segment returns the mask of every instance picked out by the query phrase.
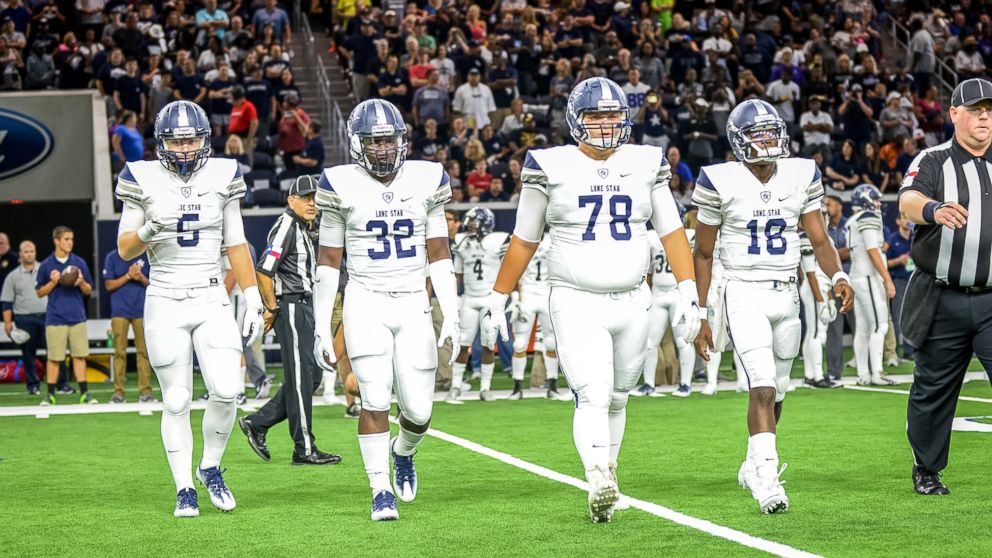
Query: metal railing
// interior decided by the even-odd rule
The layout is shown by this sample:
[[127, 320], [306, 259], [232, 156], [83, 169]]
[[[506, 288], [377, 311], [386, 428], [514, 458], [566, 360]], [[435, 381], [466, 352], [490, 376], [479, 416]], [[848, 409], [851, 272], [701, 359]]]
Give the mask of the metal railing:
[[[958, 82], [958, 77], [954, 69], [938, 56], [935, 53], [936, 65], [934, 75], [937, 81], [938, 89], [940, 89], [940, 96], [946, 99], [949, 99]], [[909, 29], [895, 18], [890, 16], [889, 21], [889, 31], [892, 38], [898, 45], [906, 51], [908, 57], [911, 53], [909, 45], [912, 35]]]
[[295, 28], [303, 44], [302, 53], [304, 60], [304, 65], [315, 79], [318, 87], [321, 118], [324, 125], [323, 136], [326, 143], [325, 151], [329, 156], [329, 160], [325, 164], [339, 164], [347, 162], [349, 158], [346, 128], [346, 121], [337, 102], [331, 94], [330, 81], [324, 62], [316, 45], [313, 33], [307, 17], [300, 9], [300, 2], [296, 2], [293, 10]]

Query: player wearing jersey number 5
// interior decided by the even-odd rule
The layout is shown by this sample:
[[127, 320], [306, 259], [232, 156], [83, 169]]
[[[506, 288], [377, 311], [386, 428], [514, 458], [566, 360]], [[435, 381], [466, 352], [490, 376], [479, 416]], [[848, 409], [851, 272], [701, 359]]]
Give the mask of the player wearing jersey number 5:
[[[331, 314], [338, 287], [342, 257], [347, 250], [348, 280], [343, 311], [343, 326], [348, 353], [360, 389], [362, 404], [358, 427], [359, 445], [372, 493], [371, 518], [376, 521], [398, 519], [396, 496], [407, 503], [415, 498], [418, 486], [413, 457], [431, 422], [438, 344], [453, 343], [451, 361], [457, 357], [459, 332], [457, 294], [443, 205], [451, 198], [450, 178], [439, 163], [405, 160], [408, 133], [399, 110], [389, 102], [376, 99], [362, 102], [353, 111], [348, 122], [349, 149], [356, 164], [334, 166], [324, 171], [318, 183], [317, 204], [323, 211], [319, 240], [320, 245], [314, 290], [316, 327], [315, 352], [319, 364], [329, 370], [336, 361], [330, 332]], [[431, 305], [426, 289], [426, 267], [444, 317], [439, 343], [434, 334]], [[394, 383], [399, 407], [399, 435], [390, 441], [388, 417]], [[389, 457], [393, 457], [393, 482], [390, 486]]]
[[[240, 364], [244, 336], [249, 346], [263, 333], [263, 308], [243, 228], [239, 202], [246, 192], [245, 182], [235, 160], [210, 158], [210, 124], [202, 108], [186, 100], [169, 103], [157, 116], [154, 133], [159, 161], [130, 162], [120, 174], [115, 194], [125, 204], [118, 232], [118, 250], [122, 259], [131, 260], [147, 250], [153, 270], [145, 300], [145, 333], [149, 360], [158, 378], [163, 395], [162, 436], [178, 494], [174, 516], [189, 517], [199, 513], [191, 472], [193, 442], [189, 416], [193, 384], [193, 354], [194, 348], [210, 396], [202, 421], [204, 451], [195, 475], [206, 485], [213, 504], [224, 512], [234, 509], [236, 503], [221, 474], [220, 462], [236, 417], [236, 396], [244, 389]], [[225, 273], [221, 253], [225, 247], [236, 279], [248, 304], [243, 328], [240, 332], [223, 281]]]
[[711, 278], [713, 248], [718, 232], [725, 279], [723, 313], [738, 369], [747, 376], [750, 390], [748, 416], [749, 439], [747, 457], [737, 476], [743, 487], [750, 488], [763, 513], [785, 512], [789, 503], [782, 486], [774, 435], [788, 385], [792, 362], [800, 350], [799, 293], [797, 283], [800, 260], [799, 222], [806, 232], [819, 265], [831, 279], [836, 295], [843, 301], [842, 313], [850, 310], [854, 297], [846, 275], [841, 269], [838, 254], [828, 238], [820, 211], [823, 189], [819, 170], [810, 159], [789, 158], [787, 126], [770, 104], [759, 100], [748, 100], [734, 108], [727, 123], [727, 136], [738, 161], [702, 167], [697, 180], [692, 202], [699, 207], [694, 257], [704, 321], [695, 343], [697, 353], [708, 361], [714, 344], [705, 309]]
[[[529, 151], [522, 174], [523, 187], [514, 231], [483, 318], [483, 345], [493, 347], [497, 332], [506, 337], [506, 323], [503, 316], [506, 301], [539, 246], [546, 222], [549, 227], [550, 314], [560, 365], [576, 400], [572, 433], [589, 482], [589, 515], [594, 522], [610, 522], [619, 494], [615, 472], [625, 428], [628, 393], [633, 389], [642, 369], [652, 300], [645, 279], [648, 268], [648, 235], [659, 234], [678, 284], [680, 301], [672, 321], [677, 324], [684, 319], [687, 339], [693, 339], [700, 325], [689, 243], [669, 188], [670, 168], [661, 148], [626, 144], [631, 132], [629, 108], [621, 87], [606, 78], [591, 78], [578, 84], [568, 98], [566, 120], [578, 145]], [[645, 229], [650, 218], [656, 231]]]

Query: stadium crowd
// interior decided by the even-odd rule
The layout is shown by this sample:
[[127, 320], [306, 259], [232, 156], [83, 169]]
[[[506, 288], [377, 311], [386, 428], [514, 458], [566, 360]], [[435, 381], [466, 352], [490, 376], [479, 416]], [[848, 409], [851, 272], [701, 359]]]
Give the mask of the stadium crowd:
[[[346, 70], [355, 102], [378, 95], [400, 106], [408, 120], [410, 157], [442, 161], [454, 181], [456, 201], [512, 201], [518, 193], [520, 167], [527, 149], [571, 141], [564, 129], [566, 96], [576, 82], [591, 76], [607, 76], [624, 86], [635, 127], [635, 141], [667, 147], [677, 178], [671, 182], [679, 200], [688, 205], [698, 167], [730, 153], [723, 130], [730, 111], [741, 100], [760, 96], [774, 103], [790, 126], [796, 152], [816, 159], [831, 188], [842, 192], [867, 181], [891, 193], [917, 151], [945, 140], [948, 130], [935, 73], [938, 61], [946, 61], [963, 77], [986, 75], [992, 52], [992, 34], [987, 5], [969, 0], [930, 3], [914, 12], [903, 2], [787, 2], [636, 0], [573, 0], [566, 2], [507, 0], [385, 2], [373, 7], [362, 0], [312, 1], [306, 8], [334, 39], [330, 50]], [[106, 101], [116, 170], [126, 161], [154, 157], [151, 129], [156, 111], [173, 99], [194, 99], [212, 115], [214, 152], [237, 159], [257, 177], [283, 179], [317, 171], [325, 165], [321, 125], [300, 108], [288, 5], [274, 0], [170, 0], [3, 0], [0, 5], [0, 90], [96, 88]], [[910, 59], [884, 52], [881, 36], [891, 17], [910, 28]]]

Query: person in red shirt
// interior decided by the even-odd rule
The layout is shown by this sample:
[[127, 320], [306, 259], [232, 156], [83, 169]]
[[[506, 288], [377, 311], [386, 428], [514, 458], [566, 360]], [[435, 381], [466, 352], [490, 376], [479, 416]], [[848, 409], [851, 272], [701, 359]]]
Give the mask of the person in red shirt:
[[488, 166], [485, 159], [481, 159], [476, 163], [475, 167], [467, 179], [468, 191], [470, 199], [475, 200], [484, 192], [488, 192], [492, 183], [493, 177], [488, 171]]
[[246, 92], [243, 86], [236, 86], [232, 88], [232, 107], [229, 131], [233, 134], [240, 136], [244, 141], [245, 147], [245, 151], [249, 153], [253, 152], [254, 141], [259, 125], [257, 109], [251, 102], [246, 99]]
[[310, 120], [308, 114], [298, 106], [299, 98], [296, 94], [291, 92], [285, 96], [282, 105], [283, 113], [279, 122], [278, 129], [279, 138], [278, 143], [278, 148], [283, 154], [283, 159], [286, 163], [287, 171], [293, 166], [292, 160], [293, 156], [299, 154], [306, 146], [306, 134]]

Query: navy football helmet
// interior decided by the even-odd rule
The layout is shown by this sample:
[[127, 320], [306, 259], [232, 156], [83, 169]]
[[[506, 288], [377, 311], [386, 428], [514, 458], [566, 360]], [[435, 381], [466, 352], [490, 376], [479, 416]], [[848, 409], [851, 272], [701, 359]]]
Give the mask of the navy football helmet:
[[[629, 140], [632, 127], [629, 108], [626, 95], [617, 83], [606, 78], [594, 77], [580, 82], [572, 91], [567, 101], [566, 120], [573, 138], [577, 141], [591, 146], [597, 149], [604, 150], [618, 147]], [[606, 112], [619, 112], [622, 117], [621, 123], [609, 124], [585, 123], [585, 113], [604, 113]]]
[[[752, 99], [743, 102], [736, 106], [728, 118], [726, 132], [728, 140], [737, 159], [742, 162], [751, 163], [768, 163], [790, 156], [789, 139], [786, 124], [772, 105], [762, 100]], [[774, 146], [766, 146], [767, 142], [774, 142]]]
[[463, 219], [466, 231], [471, 235], [473, 235], [480, 239], [494, 231], [495, 225], [495, 215], [490, 209], [479, 206], [475, 206], [468, 210]]
[[205, 165], [212, 152], [210, 141], [211, 126], [206, 114], [200, 106], [190, 101], [182, 100], [168, 103], [157, 115], [154, 128], [157, 156], [164, 167], [186, 181], [198, 170]]
[[881, 207], [881, 194], [877, 187], [872, 184], [867, 183], [857, 186], [852, 192], [851, 197], [852, 209], [855, 211], [879, 211]]
[[353, 110], [349, 118], [347, 131], [349, 138], [350, 153], [355, 162], [371, 174], [378, 177], [385, 177], [399, 170], [405, 160], [407, 152], [407, 129], [401, 113], [392, 103], [381, 99], [371, 99], [360, 103]]

